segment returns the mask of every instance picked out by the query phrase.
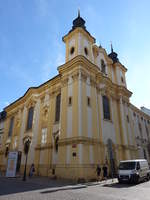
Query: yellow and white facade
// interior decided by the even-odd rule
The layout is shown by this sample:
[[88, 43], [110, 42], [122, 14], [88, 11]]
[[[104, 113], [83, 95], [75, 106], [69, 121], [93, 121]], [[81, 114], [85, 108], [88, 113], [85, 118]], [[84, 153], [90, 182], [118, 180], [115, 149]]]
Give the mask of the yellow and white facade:
[[[20, 172], [23, 172], [25, 162], [24, 147], [24, 143], [28, 138], [31, 142], [28, 157], [28, 169], [34, 162], [37, 175], [48, 176], [56, 175], [56, 177], [74, 179], [76, 180], [81, 179], [89, 180], [96, 177], [95, 169], [97, 164], [107, 164], [110, 170], [118, 165], [119, 161], [125, 159], [146, 158], [150, 163], [150, 150], [149, 146], [150, 134], [150, 117], [130, 103], [130, 98], [132, 94], [127, 88], [126, 79], [125, 75], [127, 70], [119, 61], [116, 53], [112, 51], [108, 56], [105, 50], [95, 44], [95, 40], [85, 28], [85, 22], [79, 15], [73, 22], [73, 26], [71, 30], [63, 39], [66, 46], [66, 63], [58, 67], [58, 75], [38, 87], [32, 87], [19, 99], [5, 108], [7, 115], [4, 125], [3, 144], [0, 149], [0, 166], [1, 170], [5, 170], [7, 166], [7, 161], [6, 148], [10, 151], [17, 151], [21, 152], [21, 163]], [[104, 118], [104, 107], [103, 96], [107, 97], [109, 104], [109, 119]], [[30, 107], [33, 107], [33, 115], [32, 128], [27, 129], [28, 114]], [[56, 115], [57, 99], [59, 95], [60, 113], [59, 120], [56, 120]], [[13, 116], [13, 124], [11, 136], [9, 136], [10, 122]]]

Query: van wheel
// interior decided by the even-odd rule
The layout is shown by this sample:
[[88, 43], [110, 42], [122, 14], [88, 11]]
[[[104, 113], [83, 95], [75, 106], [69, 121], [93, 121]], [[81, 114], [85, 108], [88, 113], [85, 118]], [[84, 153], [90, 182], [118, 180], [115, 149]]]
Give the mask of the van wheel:
[[147, 175], [147, 181], [149, 181], [150, 179], [150, 175], [148, 173]]
[[139, 177], [138, 175], [135, 179], [134, 183], [137, 184], [139, 183]]
[[119, 179], [118, 180], [118, 181], [120, 184], [124, 182], [123, 181]]

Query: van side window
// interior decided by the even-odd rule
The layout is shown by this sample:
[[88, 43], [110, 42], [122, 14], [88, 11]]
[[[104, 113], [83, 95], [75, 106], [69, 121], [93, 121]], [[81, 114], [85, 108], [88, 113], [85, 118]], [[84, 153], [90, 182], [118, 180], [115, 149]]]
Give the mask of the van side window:
[[140, 165], [138, 161], [137, 164], [136, 169], [139, 170], [140, 169]]

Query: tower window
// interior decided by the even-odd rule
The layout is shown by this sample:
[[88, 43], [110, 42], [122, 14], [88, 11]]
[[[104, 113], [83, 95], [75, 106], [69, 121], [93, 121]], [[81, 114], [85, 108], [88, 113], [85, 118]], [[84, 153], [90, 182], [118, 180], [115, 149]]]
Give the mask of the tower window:
[[31, 129], [32, 127], [33, 118], [33, 114], [34, 108], [32, 107], [30, 107], [28, 113], [27, 126], [27, 130]]
[[84, 50], [86, 57], [88, 54], [88, 50], [85, 46]]
[[121, 80], [123, 84], [124, 82], [124, 80], [122, 76], [121, 75]]
[[103, 97], [103, 109], [104, 119], [106, 119], [110, 120], [110, 113], [109, 100], [107, 96], [103, 96], [102, 99]]
[[72, 55], [74, 53], [75, 49], [74, 47], [71, 47], [70, 54]]
[[56, 98], [56, 107], [55, 111], [56, 109], [55, 116], [55, 121], [58, 122], [60, 118], [60, 106], [61, 98], [61, 94], [58, 94]]

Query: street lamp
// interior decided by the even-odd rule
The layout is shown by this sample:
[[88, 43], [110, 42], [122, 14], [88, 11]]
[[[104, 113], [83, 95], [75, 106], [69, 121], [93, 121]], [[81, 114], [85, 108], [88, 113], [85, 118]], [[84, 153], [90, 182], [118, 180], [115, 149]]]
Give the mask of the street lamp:
[[26, 171], [27, 161], [29, 149], [31, 141], [28, 139], [27, 139], [24, 144], [24, 152], [26, 156], [25, 165], [24, 171], [24, 175], [22, 180], [25, 181], [26, 181]]

